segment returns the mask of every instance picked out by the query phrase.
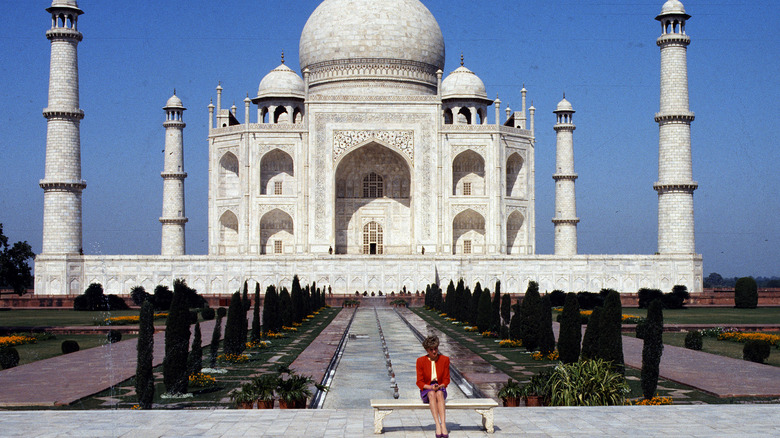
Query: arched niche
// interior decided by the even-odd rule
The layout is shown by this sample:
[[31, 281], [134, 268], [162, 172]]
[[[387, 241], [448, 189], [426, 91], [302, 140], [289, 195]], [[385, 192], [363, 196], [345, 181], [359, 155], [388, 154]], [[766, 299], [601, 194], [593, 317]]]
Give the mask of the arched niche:
[[219, 222], [219, 254], [238, 254], [238, 218], [233, 212], [228, 210], [221, 215]]
[[340, 254], [363, 254], [363, 226], [371, 221], [393, 225], [392, 229], [385, 227], [383, 237], [383, 254], [411, 254], [413, 227], [411, 209], [411, 196], [412, 178], [410, 162], [396, 150], [372, 141], [347, 153], [336, 163], [335, 182], [335, 253]]
[[485, 162], [482, 156], [474, 151], [469, 149], [457, 155], [453, 161], [452, 167], [453, 195], [458, 196], [480, 196], [485, 194]]
[[221, 158], [219, 162], [218, 179], [218, 196], [222, 198], [232, 198], [241, 196], [240, 195], [239, 162], [236, 156], [230, 152], [226, 152]]
[[292, 157], [286, 152], [279, 149], [274, 149], [263, 156], [260, 163], [261, 195], [289, 195], [294, 194], [295, 190], [294, 181], [294, 165]]
[[523, 172], [524, 161], [518, 152], [514, 152], [507, 158], [506, 167], [506, 196], [511, 197], [524, 197], [526, 190], [526, 183], [525, 172]]
[[293, 219], [289, 214], [278, 209], [273, 209], [262, 216], [260, 224], [260, 236], [261, 254], [284, 254], [293, 252], [294, 242], [294, 234]]
[[506, 229], [507, 237], [507, 254], [513, 255], [524, 254], [524, 231], [523, 226], [525, 222], [524, 216], [518, 211], [513, 211], [507, 219]]
[[478, 254], [484, 253], [485, 239], [485, 219], [481, 214], [471, 209], [467, 209], [455, 216], [452, 226], [453, 236], [453, 254], [459, 255]]
[[457, 119], [457, 124], [472, 124], [472, 115], [470, 110], [466, 107], [462, 107], [459, 111], [456, 117]]

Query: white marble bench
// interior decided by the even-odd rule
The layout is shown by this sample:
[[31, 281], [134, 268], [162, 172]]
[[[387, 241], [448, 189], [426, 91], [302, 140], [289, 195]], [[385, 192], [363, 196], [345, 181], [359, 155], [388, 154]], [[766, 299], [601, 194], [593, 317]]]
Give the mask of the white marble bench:
[[[374, 410], [374, 434], [381, 434], [383, 429], [383, 422], [384, 418], [395, 410], [418, 409], [429, 409], [429, 405], [424, 403], [419, 399], [413, 400], [377, 399], [371, 401], [371, 405]], [[482, 424], [488, 433], [494, 433], [494, 423], [493, 408], [497, 407], [498, 403], [492, 399], [488, 398], [478, 398], [476, 399], [457, 399], [447, 400], [445, 405], [447, 410], [458, 409], [472, 409], [482, 415]]]

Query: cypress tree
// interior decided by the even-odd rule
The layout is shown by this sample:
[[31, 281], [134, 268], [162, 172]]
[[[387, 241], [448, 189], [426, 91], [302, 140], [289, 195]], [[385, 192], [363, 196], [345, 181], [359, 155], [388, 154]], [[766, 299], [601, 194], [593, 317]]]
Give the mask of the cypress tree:
[[501, 295], [500, 291], [501, 287], [500, 279], [496, 281], [494, 296], [493, 295], [492, 305], [491, 326], [490, 330], [497, 333], [500, 331], [501, 323], [501, 316], [500, 312], [501, 302]]
[[469, 306], [469, 310], [467, 314], [468, 322], [471, 325], [476, 325], [478, 314], [480, 295], [484, 292], [479, 282], [477, 282], [473, 293], [470, 298]]
[[503, 319], [502, 325], [506, 325], [510, 322], [511, 312], [511, 296], [507, 294], [504, 294], [501, 299], [501, 307], [500, 309], [502, 321]]
[[581, 353], [581, 358], [585, 360], [592, 359], [596, 359], [598, 355], [599, 336], [600, 332], [599, 327], [602, 310], [601, 306], [595, 308], [590, 316], [583, 339]]
[[[511, 318], [509, 326], [509, 333], [510, 339], [515, 340], [522, 340], [521, 319], [521, 315], [519, 311], [515, 311]], [[516, 309], [520, 308], [520, 299], [518, 299], [518, 303], [516, 303]], [[506, 294], [505, 297], [510, 298]]]
[[445, 297], [444, 308], [445, 312], [448, 316], [453, 318], [455, 317], [453, 309], [454, 309], [455, 296], [456, 292], [455, 286], [452, 279], [447, 288], [447, 292]]
[[277, 311], [277, 296], [274, 285], [269, 285], [266, 290], [264, 300], [262, 319], [262, 325], [265, 332], [277, 331], [275, 323]]
[[281, 318], [282, 325], [286, 326], [291, 327], [293, 322], [293, 306], [291, 297], [289, 292], [286, 287], [283, 287], [281, 292], [279, 301]]
[[520, 312], [521, 317], [520, 322], [520, 336], [527, 351], [534, 351], [538, 349], [540, 328], [541, 299], [538, 290], [538, 284], [534, 281], [530, 281], [527, 290], [522, 302]]
[[463, 321], [464, 306], [463, 302], [465, 297], [465, 289], [464, 280], [461, 278], [457, 284], [455, 290], [455, 300], [453, 309], [454, 313], [453, 317], [459, 321]]
[[192, 347], [191, 348], [188, 359], [188, 375], [192, 375], [201, 372], [202, 368], [202, 354], [203, 356], [201, 330], [199, 322], [196, 322], [193, 335]]
[[256, 283], [254, 298], [253, 317], [252, 323], [251, 340], [254, 342], [259, 341], [261, 337], [261, 331], [260, 308], [260, 288], [259, 283]]
[[245, 281], [242, 290], [242, 302], [244, 311], [247, 312], [251, 309], [251, 304], [250, 300], [248, 296], [248, 285], [246, 279]]
[[560, 360], [564, 363], [573, 363], [579, 361], [580, 351], [580, 344], [582, 336], [581, 327], [581, 322], [579, 308], [579, 304], [575, 293], [567, 293], [565, 300], [563, 310], [561, 315], [560, 330], [558, 342], [558, 348]]
[[545, 294], [541, 301], [540, 329], [539, 348], [540, 352], [546, 355], [552, 353], [555, 349], [556, 342], [553, 330], [552, 319], [552, 312], [551, 303], [549, 295]]
[[137, 343], [137, 362], [135, 387], [138, 398], [139, 406], [143, 409], [151, 409], [154, 395], [153, 357], [154, 341], [154, 305], [148, 300], [142, 303], [140, 312], [139, 325], [139, 331]]
[[663, 308], [662, 301], [658, 299], [651, 302], [648, 308], [647, 321], [642, 353], [641, 386], [645, 399], [652, 399], [655, 394], [657, 387], [659, 375], [659, 369], [661, 358], [663, 351]]
[[606, 297], [599, 324], [599, 340], [598, 357], [607, 361], [612, 362], [613, 369], [624, 375], [624, 361], [621, 330], [622, 324], [622, 306], [620, 300], [619, 293], [615, 291], [611, 291]]
[[169, 394], [183, 394], [187, 392], [188, 381], [187, 366], [190, 332], [189, 323], [190, 313], [186, 303], [186, 293], [187, 287], [183, 280], [177, 278], [174, 282], [174, 291], [169, 314], [166, 321], [165, 342], [165, 357], [163, 361], [163, 377], [166, 390]]
[[476, 324], [480, 333], [490, 330], [492, 317], [492, 310], [491, 298], [489, 292], [483, 291], [479, 296], [478, 310], [477, 313]]
[[219, 345], [221, 337], [222, 323], [223, 315], [222, 317], [221, 312], [217, 312], [216, 320], [212, 335], [210, 346], [210, 368], [216, 368], [216, 364], [218, 353]]
[[297, 275], [295, 275], [292, 282], [291, 295], [292, 307], [291, 312], [292, 314], [293, 322], [301, 322], [302, 318], [303, 318], [304, 308], [302, 292], [299, 279]]
[[751, 277], [742, 277], [737, 280], [735, 286], [735, 308], [756, 308], [758, 301], [757, 282]]
[[243, 302], [239, 292], [235, 292], [232, 297], [230, 306], [228, 310], [227, 319], [225, 330], [224, 342], [224, 346], [223, 350], [226, 355], [237, 355], [242, 354], [245, 348], [246, 337], [245, 336], [245, 328], [242, 327], [242, 323], [245, 327], [245, 313], [243, 310]]

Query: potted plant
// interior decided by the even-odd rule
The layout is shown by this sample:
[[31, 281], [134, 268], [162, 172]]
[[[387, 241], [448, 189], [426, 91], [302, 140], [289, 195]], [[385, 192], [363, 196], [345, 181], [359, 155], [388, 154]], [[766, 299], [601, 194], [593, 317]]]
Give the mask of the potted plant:
[[521, 388], [521, 395], [524, 399], [526, 406], [543, 406], [547, 404], [551, 395], [550, 380], [552, 371], [546, 369], [531, 377], [530, 381]]
[[519, 406], [519, 400], [522, 395], [521, 391], [521, 387], [518, 382], [510, 378], [502, 387], [497, 394], [499, 398], [501, 398], [505, 407], [515, 407]]
[[231, 391], [230, 396], [231, 399], [236, 405], [239, 409], [252, 409], [254, 403], [257, 398], [254, 384], [250, 382], [244, 384], [238, 389]]
[[275, 374], [265, 374], [254, 379], [252, 383], [254, 390], [255, 399], [257, 402], [257, 409], [273, 409], [274, 401], [274, 394], [279, 384], [279, 376]]
[[312, 395], [308, 385], [314, 383], [310, 377], [302, 376], [290, 372], [287, 379], [279, 379], [276, 390], [279, 398], [280, 409], [305, 409], [307, 398]]

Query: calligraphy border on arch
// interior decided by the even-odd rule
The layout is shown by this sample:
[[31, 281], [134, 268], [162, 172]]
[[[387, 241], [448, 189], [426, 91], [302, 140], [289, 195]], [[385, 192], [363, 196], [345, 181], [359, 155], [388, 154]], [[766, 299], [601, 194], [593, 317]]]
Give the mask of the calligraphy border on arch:
[[333, 130], [333, 161], [335, 162], [342, 155], [352, 150], [356, 147], [367, 143], [372, 140], [378, 140], [404, 153], [412, 162], [414, 159], [414, 130]]

